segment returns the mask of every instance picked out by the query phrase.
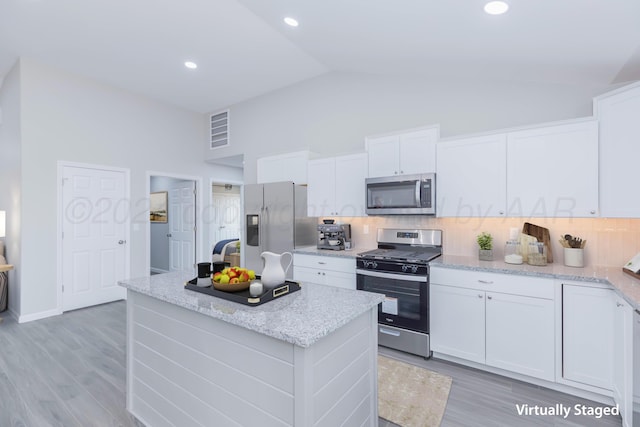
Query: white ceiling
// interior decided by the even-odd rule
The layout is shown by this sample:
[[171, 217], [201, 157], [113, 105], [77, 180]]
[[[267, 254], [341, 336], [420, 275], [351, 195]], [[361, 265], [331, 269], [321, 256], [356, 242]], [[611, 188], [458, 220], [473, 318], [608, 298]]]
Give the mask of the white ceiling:
[[[503, 16], [489, 16], [482, 11], [484, 0], [64, 0], [0, 0], [0, 76], [5, 75], [19, 57], [29, 58], [197, 112], [212, 112], [253, 97], [331, 71], [367, 72], [398, 76], [417, 75], [439, 80], [480, 79], [498, 79], [603, 85], [640, 79], [640, 0], [508, 0], [511, 9]], [[300, 20], [300, 27], [290, 28], [281, 21], [287, 14]], [[193, 60], [199, 64], [198, 70], [188, 70], [182, 65], [185, 60]]]

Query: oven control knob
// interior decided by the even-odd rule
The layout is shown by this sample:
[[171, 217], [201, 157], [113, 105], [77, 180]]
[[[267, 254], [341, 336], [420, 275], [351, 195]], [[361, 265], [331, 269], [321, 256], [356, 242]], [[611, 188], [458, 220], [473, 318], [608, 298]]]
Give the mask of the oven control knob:
[[366, 268], [374, 269], [377, 267], [377, 263], [374, 261], [363, 261], [363, 266]]
[[402, 266], [402, 271], [405, 273], [409, 272], [414, 274], [417, 273], [418, 270], [418, 266], [417, 265], [405, 264], [403, 265]]

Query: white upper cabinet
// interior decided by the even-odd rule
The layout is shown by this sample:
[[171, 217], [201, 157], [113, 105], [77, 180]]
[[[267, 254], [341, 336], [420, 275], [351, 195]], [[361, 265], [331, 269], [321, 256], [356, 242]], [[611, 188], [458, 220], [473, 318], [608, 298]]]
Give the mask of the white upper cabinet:
[[635, 218], [640, 217], [640, 206], [632, 189], [640, 180], [640, 169], [637, 162], [640, 157], [640, 82], [599, 97], [595, 99], [595, 111], [600, 123], [600, 145], [599, 149], [600, 185], [600, 217], [610, 217]]
[[366, 216], [365, 205], [365, 180], [367, 172], [367, 153], [356, 154], [308, 161], [308, 172], [307, 209], [309, 216], [342, 216], [353, 217]]
[[505, 215], [506, 209], [506, 133], [442, 141], [437, 144], [436, 197], [437, 216], [444, 217], [501, 217]]
[[335, 162], [336, 167], [335, 174], [336, 179], [335, 196], [335, 203], [337, 215], [341, 216], [352, 217], [366, 216], [366, 200], [365, 181], [368, 171], [368, 157], [366, 153], [336, 157]]
[[265, 157], [257, 159], [257, 184], [274, 182], [291, 181], [297, 184], [307, 184], [307, 166], [311, 153], [308, 151], [301, 151]]
[[598, 123], [594, 120], [555, 125], [507, 133], [507, 197], [508, 217], [595, 217], [598, 213]]
[[335, 189], [336, 185], [335, 168], [335, 158], [326, 158], [324, 159], [318, 159], [309, 161], [308, 166], [307, 208], [307, 214], [312, 217], [318, 217], [335, 215]]
[[436, 151], [435, 146], [439, 136], [439, 127], [431, 127], [392, 135], [366, 138], [366, 145], [369, 158], [368, 177], [380, 177], [398, 175], [403, 175], [435, 172]]

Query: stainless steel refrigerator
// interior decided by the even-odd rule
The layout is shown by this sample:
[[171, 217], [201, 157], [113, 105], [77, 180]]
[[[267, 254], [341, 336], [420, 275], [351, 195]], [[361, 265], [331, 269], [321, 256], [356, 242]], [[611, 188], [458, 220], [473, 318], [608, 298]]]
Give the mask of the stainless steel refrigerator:
[[[245, 235], [244, 255], [245, 259], [244, 266], [249, 269], [255, 270], [258, 275], [262, 273], [263, 265], [261, 253], [265, 251], [269, 251], [277, 253], [290, 252], [296, 247], [316, 245], [317, 233], [317, 217], [307, 217], [307, 187], [288, 182], [273, 183], [245, 185], [244, 189]], [[289, 267], [286, 277], [291, 280], [293, 276], [293, 267]], [[283, 269], [289, 259], [283, 260]]]

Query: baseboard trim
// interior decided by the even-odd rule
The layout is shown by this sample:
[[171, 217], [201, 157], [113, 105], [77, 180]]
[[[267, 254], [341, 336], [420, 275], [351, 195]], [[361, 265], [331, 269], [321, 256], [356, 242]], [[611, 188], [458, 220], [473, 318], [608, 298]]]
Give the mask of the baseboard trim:
[[484, 371], [514, 379], [538, 386], [565, 393], [581, 398], [590, 400], [607, 405], [614, 405], [612, 392], [604, 389], [599, 393], [589, 390], [581, 389], [564, 383], [554, 382], [532, 377], [474, 362], [467, 361], [456, 357], [434, 352], [433, 358], [450, 362]]
[[28, 322], [42, 319], [62, 314], [62, 311], [55, 309], [46, 311], [40, 312], [27, 315], [21, 315], [17, 317], [18, 323], [24, 323]]

